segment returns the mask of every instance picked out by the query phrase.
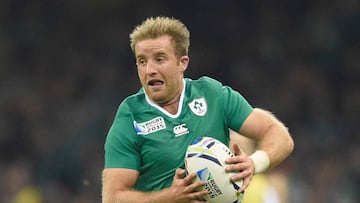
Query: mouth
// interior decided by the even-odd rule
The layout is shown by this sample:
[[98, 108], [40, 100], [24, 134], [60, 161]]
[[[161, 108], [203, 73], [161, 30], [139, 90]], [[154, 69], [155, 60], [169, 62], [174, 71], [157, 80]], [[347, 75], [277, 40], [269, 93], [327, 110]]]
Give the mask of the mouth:
[[161, 80], [155, 79], [153, 79], [148, 82], [148, 86], [153, 87], [157, 87], [162, 85], [165, 83]]

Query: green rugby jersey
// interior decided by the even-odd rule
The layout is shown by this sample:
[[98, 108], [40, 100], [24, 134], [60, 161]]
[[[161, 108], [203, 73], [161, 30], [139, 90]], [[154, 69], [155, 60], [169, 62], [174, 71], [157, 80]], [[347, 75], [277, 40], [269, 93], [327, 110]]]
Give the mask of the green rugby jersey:
[[184, 158], [187, 147], [195, 138], [206, 136], [215, 138], [227, 145], [229, 144], [229, 128], [238, 131], [244, 121], [253, 109], [249, 104], [239, 93], [215, 80], [208, 77], [202, 77], [197, 80], [184, 79], [184, 88], [180, 99], [178, 113], [175, 115], [170, 114], [160, 107], [149, 100], [142, 89], [137, 93], [126, 98], [120, 105], [112, 125], [108, 133], [105, 144], [105, 168], [126, 168], [138, 170], [140, 173], [135, 189], [143, 191], [154, 191], [169, 187], [172, 183], [174, 173], [177, 168], [184, 168]]

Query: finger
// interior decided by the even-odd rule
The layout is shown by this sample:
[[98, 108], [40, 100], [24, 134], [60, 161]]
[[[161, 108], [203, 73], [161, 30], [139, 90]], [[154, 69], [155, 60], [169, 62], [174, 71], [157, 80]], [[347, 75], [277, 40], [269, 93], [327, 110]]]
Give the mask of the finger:
[[190, 174], [183, 179], [183, 184], [188, 186], [189, 185], [193, 187], [188, 191], [190, 191], [197, 187], [203, 186], [205, 184], [204, 182], [199, 180], [200, 181], [196, 181], [197, 176], [196, 173], [192, 173]]
[[191, 174], [187, 177], [184, 180], [184, 184], [187, 185], [186, 191], [188, 192], [203, 191], [201, 195], [203, 195], [207, 193], [206, 189], [204, 192], [204, 187], [206, 183], [205, 182], [200, 180], [196, 178], [196, 174], [194, 173], [192, 174]]
[[201, 200], [193, 200], [189, 202], [193, 203], [211, 203], [209, 201]]
[[203, 198], [202, 197], [208, 194], [208, 191], [203, 189], [197, 189], [199, 190], [194, 190], [189, 193], [188, 195], [189, 199], [195, 200], [199, 200]]
[[188, 174], [185, 178], [185, 181], [188, 182], [193, 182], [196, 177], [197, 177], [196, 173], [190, 173], [192, 174]]
[[176, 169], [175, 173], [175, 177], [173, 178], [178, 179], [183, 179], [186, 175], [186, 170], [184, 169], [183, 169], [180, 168]]
[[247, 177], [243, 179], [243, 183], [240, 189], [239, 188], [239, 192], [241, 192], [245, 191], [245, 190], [249, 185], [252, 178], [253, 177], [248, 177], [250, 176]]
[[250, 170], [250, 168], [251, 168], [247, 162], [241, 162], [241, 160], [236, 160], [234, 163], [233, 161], [231, 165], [227, 165], [225, 169], [226, 172], [241, 172], [246, 170]]
[[225, 163], [228, 164], [232, 164], [240, 162], [243, 162], [244, 159], [243, 152], [240, 148], [238, 144], [234, 144], [233, 147], [234, 151], [234, 155], [236, 155], [225, 160]]
[[233, 173], [235, 174], [231, 176], [230, 179], [230, 180], [235, 181], [239, 181], [245, 179], [247, 177], [251, 176], [251, 172], [247, 171], [249, 170], [246, 170], [242, 171], [238, 173]]
[[196, 200], [192, 200], [191, 203], [211, 203], [208, 201]]

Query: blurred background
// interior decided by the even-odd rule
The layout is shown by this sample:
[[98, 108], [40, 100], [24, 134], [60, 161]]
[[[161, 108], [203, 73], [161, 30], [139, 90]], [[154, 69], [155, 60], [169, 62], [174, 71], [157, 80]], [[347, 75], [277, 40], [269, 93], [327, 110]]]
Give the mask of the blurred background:
[[0, 4], [0, 202], [9, 203], [84, 203], [101, 201], [101, 172], [103, 168], [103, 146], [106, 136], [120, 101], [140, 88], [133, 56], [130, 49], [128, 35], [134, 27], [149, 16], [166, 15], [181, 19], [191, 31], [190, 64], [185, 76], [195, 79], [203, 75], [211, 76], [234, 88], [246, 97], [253, 106], [270, 109], [289, 127], [296, 144], [294, 153], [280, 166], [275, 169], [286, 176], [289, 202], [332, 203], [351, 203], [360, 202], [360, 139], [359, 135], [360, 113], [360, 3], [356, 0], [341, 0], [269, 1], [261, 0], [193, 1], [71, 0], [52, 1], [48, 0], [2, 0]]

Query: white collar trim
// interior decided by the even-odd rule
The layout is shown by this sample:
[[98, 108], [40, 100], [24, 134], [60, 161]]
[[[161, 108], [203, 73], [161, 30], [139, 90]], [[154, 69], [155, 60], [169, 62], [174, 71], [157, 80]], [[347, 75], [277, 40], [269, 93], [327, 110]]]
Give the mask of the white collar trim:
[[183, 102], [184, 98], [186, 83], [185, 79], [183, 79], [183, 89], [180, 96], [178, 110], [176, 114], [172, 114], [167, 111], [163, 108], [158, 105], [150, 100], [147, 95], [145, 91], [144, 90], [146, 100], [148, 103], [150, 105], [157, 109], [169, 117], [174, 118], [178, 118], [182, 111]]

